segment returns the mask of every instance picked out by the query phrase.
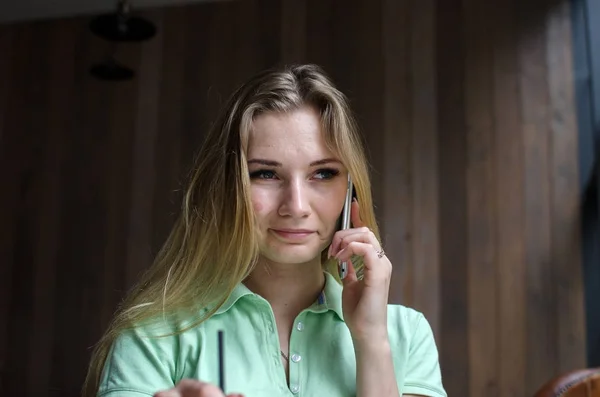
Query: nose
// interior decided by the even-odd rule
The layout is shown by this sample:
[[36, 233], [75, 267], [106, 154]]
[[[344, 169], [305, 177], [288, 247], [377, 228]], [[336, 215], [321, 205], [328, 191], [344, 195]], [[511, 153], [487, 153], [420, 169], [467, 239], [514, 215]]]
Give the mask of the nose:
[[279, 215], [284, 216], [289, 216], [295, 218], [302, 218], [308, 216], [310, 213], [309, 194], [309, 188], [305, 186], [302, 180], [293, 180], [286, 184], [282, 187], [283, 191], [281, 203], [279, 209]]

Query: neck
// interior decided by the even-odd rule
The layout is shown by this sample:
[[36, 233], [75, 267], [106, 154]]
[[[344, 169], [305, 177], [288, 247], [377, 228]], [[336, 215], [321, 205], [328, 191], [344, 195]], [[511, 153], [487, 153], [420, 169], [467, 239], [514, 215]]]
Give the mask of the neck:
[[271, 262], [262, 259], [244, 283], [250, 290], [266, 299], [271, 305], [276, 317], [292, 321], [301, 311], [310, 306], [316, 301], [324, 286], [325, 278], [320, 263], [296, 265], [284, 265]]

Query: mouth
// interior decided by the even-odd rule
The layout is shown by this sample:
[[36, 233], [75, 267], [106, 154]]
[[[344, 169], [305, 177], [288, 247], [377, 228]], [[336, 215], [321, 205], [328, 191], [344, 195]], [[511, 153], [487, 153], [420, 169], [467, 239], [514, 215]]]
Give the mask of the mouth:
[[306, 229], [270, 229], [273, 233], [282, 238], [286, 240], [297, 241], [303, 240], [315, 233], [315, 231]]

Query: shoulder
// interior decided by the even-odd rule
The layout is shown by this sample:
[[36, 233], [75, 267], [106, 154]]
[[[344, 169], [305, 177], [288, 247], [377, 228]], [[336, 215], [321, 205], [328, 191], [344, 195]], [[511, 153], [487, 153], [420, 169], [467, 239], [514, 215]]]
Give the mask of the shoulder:
[[182, 348], [197, 348], [201, 341], [200, 327], [195, 328], [181, 332], [179, 327], [161, 321], [155, 320], [121, 330], [114, 340], [107, 356], [100, 385], [100, 395], [116, 392], [130, 391], [139, 393], [153, 395], [156, 391], [171, 388], [174, 384], [173, 380], [179, 378], [183, 368], [180, 358]]
[[397, 304], [388, 304], [388, 323], [394, 332], [399, 333], [408, 337], [412, 336], [425, 326], [425, 328], [429, 328], [429, 324], [423, 313], [420, 312], [412, 308]]
[[408, 359], [409, 357], [426, 355], [431, 357], [436, 360], [438, 355], [436, 343], [432, 328], [429, 323], [424, 314], [414, 309], [400, 305], [388, 305], [388, 330], [390, 341], [396, 350], [400, 350], [402, 354], [406, 354]]
[[407, 395], [416, 395], [440, 397], [447, 397], [442, 381], [438, 352], [432, 328], [422, 312], [400, 305], [388, 305], [388, 328], [396, 366], [402, 369], [402, 383], [403, 393]]

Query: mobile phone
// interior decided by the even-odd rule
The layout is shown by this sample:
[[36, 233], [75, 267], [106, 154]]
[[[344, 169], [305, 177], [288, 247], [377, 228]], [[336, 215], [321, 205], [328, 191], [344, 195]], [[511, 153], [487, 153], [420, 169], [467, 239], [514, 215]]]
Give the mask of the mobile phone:
[[[340, 230], [345, 230], [350, 228], [351, 206], [352, 200], [356, 195], [350, 173], [348, 173], [348, 177], [347, 190], [343, 210], [341, 220]], [[342, 262], [340, 266], [340, 278], [343, 279], [348, 275], [348, 269], [347, 262]]]

